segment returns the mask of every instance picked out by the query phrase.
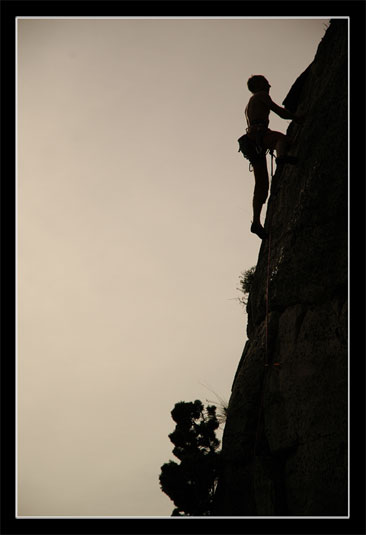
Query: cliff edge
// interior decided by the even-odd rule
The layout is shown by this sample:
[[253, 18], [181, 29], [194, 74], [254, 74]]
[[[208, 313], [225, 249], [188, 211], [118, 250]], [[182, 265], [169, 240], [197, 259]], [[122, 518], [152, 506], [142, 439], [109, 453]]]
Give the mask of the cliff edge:
[[265, 224], [270, 237], [262, 242], [253, 282], [248, 301], [248, 338], [234, 380], [223, 438], [223, 468], [216, 495], [216, 516], [346, 516], [348, 512], [348, 183], [348, 21], [339, 19], [332, 21], [319, 45], [314, 60], [294, 84], [284, 102], [285, 107], [307, 116], [303, 125], [290, 124], [287, 133], [291, 142], [291, 153], [299, 157], [297, 166], [287, 165], [273, 177]]

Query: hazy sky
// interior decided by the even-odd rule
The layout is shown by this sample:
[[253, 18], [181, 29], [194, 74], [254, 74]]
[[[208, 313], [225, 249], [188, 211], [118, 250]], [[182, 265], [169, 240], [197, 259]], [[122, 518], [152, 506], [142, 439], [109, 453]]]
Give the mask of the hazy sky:
[[[227, 402], [246, 337], [246, 315], [237, 300], [240, 273], [256, 264], [261, 241], [250, 230], [254, 176], [237, 148], [237, 138], [245, 132], [244, 109], [250, 95], [245, 84], [251, 74], [263, 74], [270, 80], [272, 99], [280, 105], [296, 78], [311, 63], [329, 19], [18, 19], [17, 232], [18, 508], [18, 516], [169, 516], [175, 504], [160, 490], [158, 479], [161, 465], [174, 457], [168, 435], [175, 428], [170, 412], [177, 401], [217, 400], [211, 389]], [[271, 128], [285, 132], [289, 122], [271, 114]]]

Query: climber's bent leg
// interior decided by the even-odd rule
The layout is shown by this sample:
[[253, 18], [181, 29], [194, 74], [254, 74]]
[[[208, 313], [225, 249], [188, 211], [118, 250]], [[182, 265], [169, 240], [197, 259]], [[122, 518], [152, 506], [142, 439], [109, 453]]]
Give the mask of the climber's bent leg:
[[280, 132], [268, 130], [265, 135], [263, 140], [265, 149], [276, 150], [276, 160], [278, 166], [285, 163], [295, 164], [297, 162], [297, 158], [293, 156], [288, 155], [289, 146], [289, 142], [288, 137]]
[[288, 144], [288, 139], [286, 135], [280, 132], [268, 129], [264, 136], [263, 140], [263, 144], [266, 149], [270, 149], [271, 151], [276, 150], [276, 157], [283, 156], [287, 153], [289, 142]]

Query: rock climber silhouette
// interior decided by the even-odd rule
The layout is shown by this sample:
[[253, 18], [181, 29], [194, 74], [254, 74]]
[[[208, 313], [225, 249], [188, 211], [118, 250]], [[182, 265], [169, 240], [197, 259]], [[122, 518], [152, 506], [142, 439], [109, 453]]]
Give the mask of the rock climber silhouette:
[[271, 110], [284, 119], [290, 119], [301, 124], [303, 121], [303, 116], [296, 115], [285, 108], [281, 107], [274, 103], [269, 95], [270, 85], [266, 78], [261, 75], [252, 75], [247, 82], [248, 89], [253, 93], [246, 107], [245, 112], [248, 127], [247, 132], [248, 138], [255, 142], [262, 150], [258, 157], [250, 161], [254, 170], [255, 184], [253, 199], [253, 221], [251, 227], [251, 232], [255, 233], [262, 239], [266, 237], [266, 233], [260, 221], [261, 210], [268, 196], [269, 182], [266, 155], [267, 149], [276, 151], [276, 162], [278, 168], [286, 163], [295, 164], [296, 158], [287, 154], [289, 145], [287, 136], [281, 132], [273, 131], [268, 128], [269, 122], [269, 114]]

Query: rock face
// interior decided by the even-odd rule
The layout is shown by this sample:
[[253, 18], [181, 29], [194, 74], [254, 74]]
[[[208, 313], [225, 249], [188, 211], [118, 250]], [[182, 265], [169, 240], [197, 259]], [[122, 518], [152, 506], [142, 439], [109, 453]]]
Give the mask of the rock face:
[[273, 176], [265, 226], [271, 237], [262, 242], [255, 274], [248, 302], [248, 338], [234, 380], [223, 438], [223, 470], [216, 495], [217, 503], [215, 515], [264, 516], [346, 516], [348, 512], [348, 210], [348, 34], [347, 20], [333, 20], [318, 47], [314, 61], [295, 83], [284, 103], [290, 109], [306, 116], [303, 126], [291, 123], [287, 132], [291, 142], [291, 151], [299, 160], [296, 166], [287, 165]]

